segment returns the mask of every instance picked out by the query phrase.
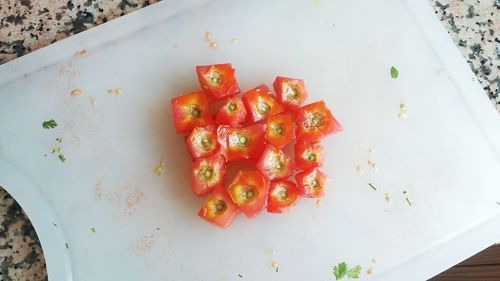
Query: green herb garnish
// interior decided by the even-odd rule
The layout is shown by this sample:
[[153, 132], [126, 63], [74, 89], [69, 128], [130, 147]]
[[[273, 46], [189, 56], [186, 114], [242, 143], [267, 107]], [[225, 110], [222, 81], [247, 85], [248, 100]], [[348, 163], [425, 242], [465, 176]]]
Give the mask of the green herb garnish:
[[399, 73], [397, 69], [393, 66], [392, 66], [390, 70], [391, 77], [395, 79], [398, 77]]
[[59, 154], [58, 157], [61, 162], [64, 163], [66, 160], [65, 156], [63, 154]]
[[62, 143], [62, 138], [61, 137], [57, 137], [56, 140], [57, 142]]
[[94, 233], [96, 233], [96, 231], [95, 227], [92, 227], [90, 230]]
[[372, 183], [368, 183], [368, 184], [372, 189], [376, 191], [377, 189]]
[[69, 247], [68, 243], [65, 243], [66, 249], [69, 249]]
[[340, 280], [346, 276], [353, 279], [358, 279], [362, 268], [360, 267], [362, 266], [358, 265], [352, 268], [348, 268], [347, 264], [344, 261], [333, 268], [333, 273], [336, 279], [336, 280]]
[[46, 129], [52, 129], [58, 126], [57, 122], [53, 119], [50, 120], [46, 121], [43, 122], [42, 127]]

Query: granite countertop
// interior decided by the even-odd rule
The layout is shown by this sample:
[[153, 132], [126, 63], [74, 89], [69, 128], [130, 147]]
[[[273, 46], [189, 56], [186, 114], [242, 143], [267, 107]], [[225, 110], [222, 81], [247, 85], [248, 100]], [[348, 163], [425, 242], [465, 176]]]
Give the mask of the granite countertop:
[[[9, 61], [62, 39], [141, 8], [157, 2], [157, 0], [40, 0], [3, 0], [0, 6], [0, 64]], [[495, 107], [500, 111], [500, 17], [500, 0], [439, 0], [428, 0], [433, 6], [437, 15], [441, 20], [477, 78]], [[0, 281], [8, 281], [47, 280], [43, 255], [34, 229], [18, 204], [0, 186]]]

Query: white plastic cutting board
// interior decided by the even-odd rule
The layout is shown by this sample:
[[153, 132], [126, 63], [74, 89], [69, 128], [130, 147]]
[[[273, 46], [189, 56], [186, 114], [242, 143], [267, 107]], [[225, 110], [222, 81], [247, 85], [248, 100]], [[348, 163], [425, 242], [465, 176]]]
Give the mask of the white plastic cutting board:
[[[425, 0], [344, 1], [330, 0], [306, 1], [171, 1], [162, 2], [0, 66], [0, 183], [19, 201], [36, 227], [47, 261], [49, 280], [239, 280], [238, 273], [248, 280], [333, 280], [332, 266], [340, 262], [363, 265], [362, 280], [424, 280], [500, 239], [500, 190], [499, 185], [500, 119]], [[193, 66], [230, 61], [237, 70], [238, 83], [245, 89], [261, 83], [271, 84], [276, 74], [304, 78], [312, 100], [325, 99], [345, 130], [325, 140], [326, 154], [325, 172], [332, 178], [321, 208], [312, 200], [304, 199], [286, 215], [263, 214], [251, 221], [239, 216], [230, 228], [221, 231], [198, 218], [196, 214], [204, 199], [193, 197], [189, 187], [190, 161], [181, 136], [174, 133], [169, 101], [173, 96], [199, 89]], [[58, 136], [63, 138], [61, 146], [67, 161], [63, 164], [51, 152]], [[52, 130], [42, 129], [41, 122], [54, 118], [60, 126]], [[212, 50], [204, 39], [205, 31], [210, 31], [218, 47]], [[398, 119], [400, 102], [407, 104], [408, 119]], [[167, 164], [163, 176], [157, 176], [153, 170], [162, 160]], [[393, 64], [399, 69], [400, 77], [392, 80], [388, 71]], [[371, 157], [378, 163], [376, 175], [365, 162]], [[107, 88], [123, 88], [120, 96], [106, 93]], [[73, 55], [76, 50], [87, 49], [87, 55], [79, 58]], [[366, 173], [358, 176], [355, 167], [360, 162]], [[77, 98], [69, 94], [77, 87], [83, 93]], [[407, 191], [413, 206], [406, 203], [403, 191]], [[280, 265], [279, 272], [270, 266], [273, 260]], [[377, 192], [368, 187], [369, 181], [377, 187]], [[375, 274], [364, 274], [371, 266]], [[369, 147], [377, 152], [370, 157]], [[93, 96], [98, 105], [90, 104]], [[385, 193], [392, 199], [387, 203]]]

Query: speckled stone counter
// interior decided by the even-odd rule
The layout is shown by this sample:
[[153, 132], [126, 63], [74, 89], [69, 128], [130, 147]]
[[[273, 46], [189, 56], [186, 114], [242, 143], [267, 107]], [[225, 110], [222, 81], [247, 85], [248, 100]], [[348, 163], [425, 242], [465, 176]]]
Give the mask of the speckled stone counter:
[[[27, 0], [0, 0], [0, 63], [6, 62], [52, 43], [158, 1], [156, 0]], [[500, 2], [496, 0], [429, 0], [452, 38], [482, 85], [486, 93], [496, 108], [500, 110]], [[35, 231], [17, 203], [0, 187], [0, 281], [47, 280], [43, 255]]]

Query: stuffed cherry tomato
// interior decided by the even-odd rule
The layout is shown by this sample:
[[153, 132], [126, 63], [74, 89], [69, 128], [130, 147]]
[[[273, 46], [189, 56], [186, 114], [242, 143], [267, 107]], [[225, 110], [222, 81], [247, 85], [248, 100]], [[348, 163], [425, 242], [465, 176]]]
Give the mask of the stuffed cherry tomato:
[[267, 204], [267, 211], [271, 213], [283, 213], [296, 204], [300, 196], [300, 192], [294, 183], [288, 180], [279, 180], [271, 182], [268, 195]]
[[177, 133], [186, 132], [191, 130], [195, 127], [202, 127], [214, 124], [209, 108], [207, 97], [203, 92], [194, 92], [188, 94], [176, 97], [171, 101], [174, 123]]
[[239, 171], [238, 173], [231, 183], [228, 188], [228, 192], [235, 204], [239, 206], [239, 207], [246, 217], [251, 218], [259, 214], [264, 207], [265, 206], [268, 189], [268, 183], [260, 172], [256, 171]]
[[226, 163], [224, 157], [218, 154], [217, 154], [207, 158], [202, 158], [198, 159], [192, 164], [191, 179], [191, 184], [193, 192], [198, 196], [202, 196], [207, 194], [214, 190], [217, 186], [223, 184], [223, 181], [226, 170]]
[[231, 224], [234, 218], [239, 212], [237, 205], [233, 203], [229, 195], [222, 185], [219, 185], [210, 195], [201, 208], [198, 213], [199, 216], [209, 222], [222, 228], [225, 228]]
[[257, 87], [246, 91], [243, 95], [243, 101], [249, 115], [249, 119], [251, 122], [255, 122], [266, 119], [270, 116], [279, 113], [284, 112], [285, 110], [284, 106], [279, 103], [276, 99], [274, 95], [271, 94], [267, 86], [261, 85]]
[[243, 103], [241, 99], [234, 97], [225, 100], [224, 104], [220, 108], [217, 112], [215, 116], [215, 120], [216, 124], [220, 124], [229, 125], [235, 127], [239, 126], [246, 121], [247, 112]]
[[273, 84], [273, 87], [279, 100], [284, 106], [293, 111], [297, 109], [301, 106], [308, 96], [304, 83], [303, 79], [299, 79], [277, 76]]
[[206, 127], [195, 127], [191, 132], [186, 138], [185, 141], [187, 145], [189, 153], [190, 153], [193, 160], [200, 158], [205, 158], [210, 156], [214, 154], [218, 151], [219, 147], [215, 130], [214, 126], [208, 126]]
[[235, 71], [232, 67], [228, 62], [227, 64], [218, 64], [201, 66], [197, 66], [196, 70], [200, 84], [206, 93], [214, 100], [220, 100], [238, 93], [240, 92], [239, 86], [238, 86], [235, 75]]
[[306, 170], [299, 173], [295, 176], [298, 189], [299, 189], [304, 197], [309, 197], [313, 198], [318, 197], [322, 197], [324, 194], [324, 190], [326, 182], [326, 175], [316, 168], [311, 168], [313, 169]]
[[304, 141], [304, 142], [317, 140], [323, 137], [341, 130], [343, 128], [334, 117], [323, 101], [312, 103], [299, 108], [296, 112], [296, 136], [299, 141]]
[[295, 166], [296, 170], [304, 170], [317, 167], [321, 167], [323, 164], [323, 149], [319, 141], [312, 141], [314, 142], [305, 143], [299, 142], [295, 143], [294, 147], [295, 161]]
[[270, 116], [267, 120], [266, 136], [265, 134], [266, 141], [281, 149], [290, 143], [291, 143], [294, 137], [293, 118], [290, 113], [283, 113]]
[[256, 168], [269, 180], [280, 179], [286, 178], [292, 175], [294, 170], [293, 160], [281, 150], [270, 144], [267, 144], [262, 155], [260, 159], [256, 164]]

